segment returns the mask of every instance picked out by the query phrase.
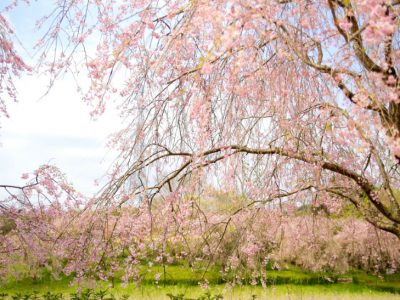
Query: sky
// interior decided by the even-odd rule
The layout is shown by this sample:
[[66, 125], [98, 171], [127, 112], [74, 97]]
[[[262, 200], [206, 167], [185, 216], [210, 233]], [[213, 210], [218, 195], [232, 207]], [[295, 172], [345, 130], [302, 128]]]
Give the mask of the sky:
[[[48, 78], [35, 75], [27, 76], [25, 75], [15, 81], [18, 92], [18, 103], [9, 102], [8, 109], [10, 118], [0, 117], [0, 184], [21, 185], [25, 182], [20, 178], [23, 173], [31, 172], [43, 164], [53, 164], [60, 168], [66, 175], [69, 181], [73, 183], [77, 190], [87, 195], [95, 193], [98, 188], [94, 183], [96, 179], [100, 179], [106, 172], [114, 158], [113, 153], [105, 147], [108, 136], [119, 128], [120, 121], [115, 110], [111, 107], [105, 114], [96, 121], [91, 120], [89, 107], [84, 103], [76, 90], [76, 86], [71, 77], [66, 76], [58, 81], [48, 94], [44, 96], [48, 82]], [[18, 38], [24, 46], [25, 50], [19, 45], [19, 54], [26, 60], [31, 60], [32, 52], [31, 47], [36, 35], [33, 30], [35, 19], [39, 18], [43, 8], [32, 5], [30, 8], [23, 7], [6, 16], [14, 28]]]

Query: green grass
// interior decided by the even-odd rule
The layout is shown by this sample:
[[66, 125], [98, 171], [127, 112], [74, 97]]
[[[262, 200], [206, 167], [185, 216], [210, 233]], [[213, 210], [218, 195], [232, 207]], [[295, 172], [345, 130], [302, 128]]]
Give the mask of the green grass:
[[[400, 299], [400, 295], [371, 290], [366, 287], [352, 284], [346, 285], [341, 284], [321, 285], [304, 286], [300, 285], [289, 285], [283, 285], [271, 286], [265, 289], [258, 286], [254, 287], [250, 286], [236, 287], [232, 289], [226, 289], [225, 285], [219, 285], [211, 286], [211, 294], [221, 293], [225, 299], [252, 299], [252, 295], [256, 295], [256, 299], [346, 299], [352, 300], [361, 299], [380, 299], [384, 300], [395, 299]], [[118, 297], [125, 295], [129, 295], [131, 299], [170, 299], [166, 296], [169, 292], [174, 295], [183, 294], [187, 297], [194, 298], [204, 294], [204, 290], [196, 286], [187, 286], [178, 285], [165, 287], [152, 285], [144, 285], [137, 287], [129, 284], [125, 289], [118, 283], [114, 288], [110, 288], [108, 291]], [[75, 292], [75, 288], [51, 284], [41, 284], [34, 286], [20, 286], [13, 289], [6, 289], [1, 291], [11, 294], [16, 293], [31, 292], [35, 290], [43, 293], [48, 291], [67, 294]]]
[[[218, 284], [225, 283], [221, 277], [217, 268], [210, 268], [206, 273], [201, 269], [191, 269], [187, 267], [180, 265], [171, 265], [166, 267], [166, 274], [165, 283], [168, 285], [174, 285], [178, 284], [185, 285], [198, 285], [198, 282], [206, 278], [210, 283], [214, 284]], [[150, 272], [145, 268], [143, 270], [143, 274], [145, 274], [143, 282], [149, 284], [154, 283], [154, 278], [157, 273], [161, 274], [160, 284], [164, 284], [164, 271], [162, 266], [157, 265], [153, 266]]]
[[[400, 274], [386, 275], [380, 278], [360, 271], [354, 271], [340, 276], [326, 273], [309, 273], [296, 268], [281, 271], [267, 270], [267, 289], [257, 286], [250, 286], [236, 287], [229, 290], [223, 282], [217, 268], [212, 268], [205, 276], [210, 283], [212, 293], [222, 293], [225, 299], [251, 299], [251, 295], [256, 295], [256, 299], [349, 299], [353, 300], [360, 299], [400, 299]], [[125, 294], [131, 295], [131, 299], [169, 299], [166, 294], [183, 294], [187, 297], [196, 298], [205, 292], [197, 285], [203, 275], [203, 271], [193, 271], [186, 267], [177, 265], [166, 267], [166, 279], [164, 288], [163, 271], [162, 266], [154, 266], [151, 271], [142, 270], [143, 280], [140, 286], [130, 284], [124, 289], [119, 279], [115, 280], [114, 288], [110, 288], [110, 283], [98, 283], [98, 289], [104, 289], [108, 288], [110, 292], [118, 296]], [[47, 277], [36, 281], [28, 279], [6, 283], [0, 286], [0, 292], [11, 294], [37, 291], [43, 293], [50, 291], [54, 293], [62, 293], [66, 295], [75, 292], [77, 288], [69, 285], [71, 279], [66, 277], [59, 281]], [[353, 283], [337, 283], [340, 278], [352, 279]], [[161, 274], [161, 280], [156, 284], [154, 278], [157, 273]]]

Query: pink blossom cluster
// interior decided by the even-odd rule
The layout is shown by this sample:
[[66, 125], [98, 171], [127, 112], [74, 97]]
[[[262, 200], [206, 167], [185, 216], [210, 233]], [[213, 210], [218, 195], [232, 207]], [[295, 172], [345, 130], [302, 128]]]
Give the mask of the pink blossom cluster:
[[15, 101], [17, 92], [14, 85], [14, 78], [20, 75], [25, 72], [30, 71], [30, 67], [24, 63], [22, 59], [16, 52], [12, 39], [14, 33], [12, 29], [6, 19], [0, 11], [0, 111], [3, 115], [8, 116], [6, 106], [6, 101], [7, 97]]

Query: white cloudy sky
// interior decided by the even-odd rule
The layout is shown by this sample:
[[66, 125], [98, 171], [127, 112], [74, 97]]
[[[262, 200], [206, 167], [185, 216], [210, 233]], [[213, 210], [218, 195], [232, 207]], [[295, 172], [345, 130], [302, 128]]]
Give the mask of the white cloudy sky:
[[[96, 192], [94, 181], [104, 174], [113, 158], [105, 146], [107, 136], [118, 128], [119, 120], [116, 113], [110, 110], [103, 117], [96, 121], [90, 120], [89, 109], [81, 100], [74, 83], [70, 78], [66, 77], [58, 81], [47, 96], [41, 98], [49, 81], [45, 78], [34, 76], [25, 76], [16, 81], [18, 92], [18, 103], [11, 103], [8, 107], [10, 118], [1, 117], [0, 142], [0, 184], [22, 184], [21, 174], [32, 171], [42, 164], [50, 163], [58, 166], [79, 191], [88, 194]], [[18, 37], [25, 46], [26, 51], [20, 50], [27, 61], [33, 52], [30, 48], [34, 36], [33, 27], [35, 16], [39, 16], [38, 7], [35, 6], [28, 8], [26, 6], [7, 16], [16, 31]]]

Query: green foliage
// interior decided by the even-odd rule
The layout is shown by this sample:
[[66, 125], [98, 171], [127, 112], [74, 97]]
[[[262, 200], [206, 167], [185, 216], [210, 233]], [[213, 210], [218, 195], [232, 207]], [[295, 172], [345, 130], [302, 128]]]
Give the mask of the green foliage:
[[[70, 295], [70, 299], [68, 300], [117, 300], [117, 299], [113, 294], [109, 294], [107, 290], [102, 290], [96, 291], [92, 289], [86, 289], [81, 292], [71, 293]], [[123, 295], [118, 299], [122, 300], [126, 300], [130, 297], [126, 295]]]
[[54, 293], [48, 292], [42, 295], [43, 300], [61, 300], [63, 299], [63, 295], [60, 293]]
[[[55, 293], [47, 292], [40, 295], [37, 291], [33, 291], [35, 292], [30, 292], [22, 294], [23, 293], [17, 293], [11, 296], [11, 300], [61, 300], [64, 298], [63, 297], [62, 293]], [[5, 300], [7, 299], [7, 293], [2, 295], [6, 295], [1, 298], [0, 296], [0, 299]]]
[[11, 218], [0, 217], [0, 233], [1, 235], [5, 235], [7, 234], [16, 228], [16, 224], [14, 220], [10, 219]]
[[213, 295], [210, 291], [208, 291], [196, 298], [189, 298], [185, 297], [185, 295], [181, 293], [174, 295], [171, 293], [167, 293], [166, 295], [172, 300], [222, 300], [223, 298], [222, 294], [217, 294]]
[[96, 291], [92, 289], [84, 289], [83, 291], [79, 292], [70, 293], [69, 297], [67, 297], [61, 293], [56, 293], [48, 292], [40, 294], [36, 291], [32, 293], [27, 293], [23, 294], [21, 293], [17, 293], [8, 298], [8, 294], [0, 294], [0, 300], [6, 300], [10, 299], [15, 300], [128, 300], [130, 295], [123, 295], [117, 299], [113, 294], [109, 294], [107, 290], [102, 290]]

